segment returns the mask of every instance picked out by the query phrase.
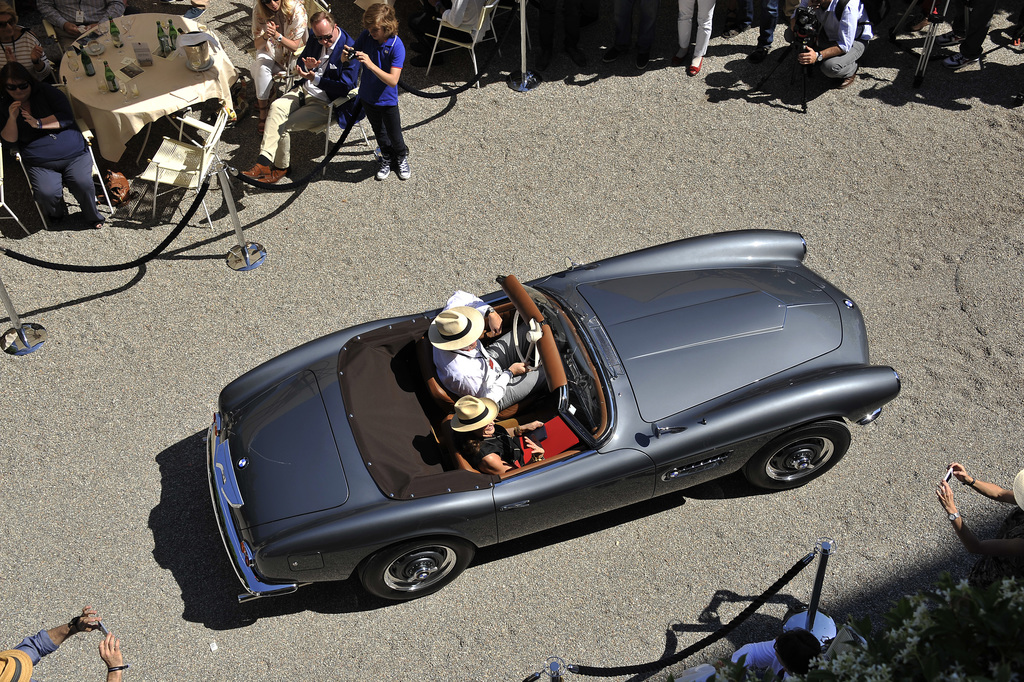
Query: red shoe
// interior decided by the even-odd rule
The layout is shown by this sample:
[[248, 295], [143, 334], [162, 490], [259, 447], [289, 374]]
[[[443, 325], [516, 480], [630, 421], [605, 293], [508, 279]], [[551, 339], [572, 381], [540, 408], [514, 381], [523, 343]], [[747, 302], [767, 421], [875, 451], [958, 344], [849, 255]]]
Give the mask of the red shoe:
[[690, 64], [687, 68], [687, 74], [692, 77], [697, 75], [701, 71], [703, 56], [699, 57], [696, 57], [692, 59]]

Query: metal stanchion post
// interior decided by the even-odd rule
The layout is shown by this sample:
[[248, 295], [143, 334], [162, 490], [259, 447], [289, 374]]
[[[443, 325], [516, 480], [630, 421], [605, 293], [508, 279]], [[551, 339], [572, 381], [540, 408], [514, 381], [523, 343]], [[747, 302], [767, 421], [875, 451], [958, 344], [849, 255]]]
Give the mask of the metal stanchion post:
[[834, 620], [825, 613], [818, 611], [818, 607], [829, 557], [835, 549], [835, 541], [829, 538], [820, 538], [814, 550], [819, 554], [819, 563], [807, 611], [798, 613], [789, 618], [783, 625], [783, 630], [786, 631], [797, 628], [802, 628], [808, 630], [823, 642], [836, 636], [837, 630]]
[[229, 210], [238, 243], [230, 249], [226, 257], [226, 264], [232, 269], [238, 271], [248, 271], [254, 269], [263, 263], [267, 254], [263, 246], [255, 242], [246, 242], [240, 225], [228, 175], [223, 164], [218, 161], [217, 175], [220, 186]]
[[518, 0], [520, 9], [521, 53], [521, 70], [510, 74], [508, 78], [508, 83], [509, 87], [518, 92], [527, 92], [537, 87], [543, 80], [540, 74], [536, 74], [527, 70], [527, 39], [526, 4], [527, 0]]
[[4, 332], [0, 346], [5, 353], [18, 356], [25, 355], [37, 350], [47, 339], [47, 332], [41, 325], [33, 323], [23, 324], [15, 311], [13, 304], [1, 279], [0, 282], [0, 299], [14, 327]]

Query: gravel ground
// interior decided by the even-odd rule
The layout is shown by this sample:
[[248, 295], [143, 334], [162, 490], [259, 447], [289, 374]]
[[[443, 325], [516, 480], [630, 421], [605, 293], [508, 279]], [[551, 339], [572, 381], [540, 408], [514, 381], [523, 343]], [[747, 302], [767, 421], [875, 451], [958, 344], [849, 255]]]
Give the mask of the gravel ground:
[[[826, 535], [837, 540], [821, 604], [837, 617], [882, 614], [896, 596], [928, 585], [944, 569], [963, 576], [970, 564], [934, 500], [934, 484], [951, 458], [984, 479], [1007, 485], [1021, 466], [1021, 257], [1019, 161], [1024, 151], [1024, 123], [1008, 99], [1024, 85], [1016, 50], [994, 50], [984, 68], [951, 73], [933, 63], [921, 88], [911, 87], [915, 59], [880, 39], [871, 45], [857, 84], [841, 92], [812, 77], [807, 115], [800, 113], [800, 88], [784, 62], [757, 95], [748, 92], [777, 62], [753, 66], [743, 59], [757, 37], [750, 31], [731, 42], [715, 37], [699, 77], [668, 67], [674, 48], [675, 8], [663, 2], [651, 69], [638, 74], [630, 57], [605, 66], [598, 55], [613, 37], [607, 0], [600, 24], [584, 30], [582, 44], [593, 64], [578, 74], [564, 54], [557, 55], [542, 87], [523, 95], [506, 88], [503, 78], [518, 64], [515, 30], [482, 79], [482, 87], [448, 99], [400, 98], [414, 177], [378, 183], [363, 143], [345, 145], [322, 178], [295, 194], [236, 189], [245, 236], [268, 247], [267, 263], [251, 273], [234, 273], [221, 260], [235, 238], [221, 194], [210, 192], [213, 232], [197, 219], [161, 256], [138, 269], [108, 274], [66, 274], [0, 258], [0, 273], [23, 320], [45, 324], [51, 339], [32, 356], [0, 358], [0, 571], [5, 598], [0, 641], [11, 646], [26, 634], [64, 621], [83, 604], [94, 604], [120, 638], [133, 666], [126, 680], [269, 679], [520, 680], [554, 654], [588, 666], [641, 663], [678, 650], [725, 623]], [[585, 262], [686, 236], [750, 227], [801, 231], [809, 243], [809, 264], [852, 296], [865, 312], [875, 363], [895, 366], [903, 377], [903, 393], [874, 425], [855, 428], [851, 453], [828, 475], [796, 491], [760, 495], [735, 477], [485, 551], [461, 578], [437, 595], [395, 606], [370, 598], [353, 582], [305, 588], [294, 595], [237, 605], [237, 586], [216, 531], [206, 487], [202, 437], [221, 387], [243, 372], [306, 340], [364, 321], [438, 307], [454, 288], [491, 292], [495, 274], [511, 272], [526, 280], [561, 268], [564, 256]], [[160, 220], [148, 221], [148, 197], [135, 218], [118, 213], [103, 231], [40, 231], [17, 167], [8, 163], [8, 197], [35, 233], [25, 239], [11, 220], [1, 223], [3, 248], [65, 263], [123, 263], [151, 250], [180, 218], [179, 196], [161, 204]], [[772, 637], [788, 605], [809, 598], [814, 571], [810, 568], [728, 639], [674, 669], [726, 654], [743, 642]], [[35, 676], [42, 680], [102, 679], [95, 634], [72, 638]], [[237, 66], [246, 69], [248, 5], [215, 0], [203, 19], [223, 36]], [[472, 67], [463, 55], [426, 76], [407, 68], [407, 84], [437, 93], [465, 81]], [[225, 134], [221, 155], [242, 170], [254, 163], [256, 124], [252, 116]], [[957, 487], [958, 501], [978, 533], [992, 533], [1005, 511]], [[320, 158], [322, 138], [298, 134], [294, 144], [294, 177], [305, 175]], [[358, 9], [337, 7], [340, 24], [355, 32]], [[1011, 23], [999, 12], [993, 30]]]

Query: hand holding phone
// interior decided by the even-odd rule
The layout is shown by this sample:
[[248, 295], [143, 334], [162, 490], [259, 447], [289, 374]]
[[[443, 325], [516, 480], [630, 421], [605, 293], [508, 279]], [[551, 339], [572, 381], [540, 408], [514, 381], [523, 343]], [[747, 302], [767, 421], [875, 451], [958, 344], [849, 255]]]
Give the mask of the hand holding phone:
[[943, 483], [944, 482], [948, 483], [951, 479], [953, 474], [953, 469], [951, 465], [947, 470], [943, 479]]

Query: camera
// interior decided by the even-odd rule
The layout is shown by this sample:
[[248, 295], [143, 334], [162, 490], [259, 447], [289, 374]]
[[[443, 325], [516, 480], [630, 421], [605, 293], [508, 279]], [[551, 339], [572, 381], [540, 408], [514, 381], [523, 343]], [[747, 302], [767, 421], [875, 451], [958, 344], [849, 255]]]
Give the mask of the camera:
[[798, 48], [801, 50], [805, 47], [816, 43], [821, 27], [820, 22], [815, 11], [807, 7], [798, 7], [794, 13], [793, 33], [796, 39]]
[[355, 48], [351, 46], [346, 46], [342, 49], [345, 55], [348, 59], [354, 58], [356, 54]]

